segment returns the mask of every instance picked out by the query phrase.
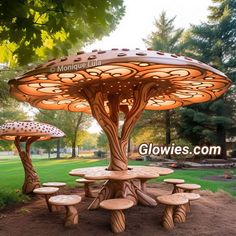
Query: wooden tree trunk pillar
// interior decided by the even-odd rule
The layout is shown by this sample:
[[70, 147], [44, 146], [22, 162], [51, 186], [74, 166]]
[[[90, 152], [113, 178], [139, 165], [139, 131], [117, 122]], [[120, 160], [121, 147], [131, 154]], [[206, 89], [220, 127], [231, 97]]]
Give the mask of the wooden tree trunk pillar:
[[84, 183], [84, 189], [86, 198], [87, 197], [94, 198], [95, 196], [92, 192], [91, 188], [91, 184], [89, 183]]
[[182, 223], [186, 221], [186, 205], [190, 204], [188, 203], [186, 204], [180, 205], [176, 207], [174, 214], [174, 222], [178, 223]]
[[115, 210], [111, 212], [111, 228], [114, 233], [120, 233], [124, 231], [125, 229], [125, 215], [122, 210]]
[[120, 181], [116, 180], [108, 180], [104, 185], [103, 187], [94, 201], [90, 204], [89, 209], [92, 210], [99, 208], [99, 204], [104, 200], [106, 200], [112, 198], [126, 198], [132, 200], [135, 206], [138, 202], [144, 205], [153, 207], [157, 205], [157, 204], [156, 200], [155, 200], [149, 196], [141, 189], [131, 180]]
[[172, 194], [177, 193], [179, 193], [183, 191], [176, 186], [178, 184], [173, 184], [174, 188], [173, 189]]
[[74, 207], [76, 206], [64, 206], [66, 207], [66, 211], [65, 226], [71, 226], [77, 224], [78, 224], [78, 212], [76, 208]]
[[170, 205], [166, 205], [162, 219], [162, 224], [164, 228], [168, 230], [172, 230], [174, 228], [173, 213], [174, 206]]
[[[106, 98], [99, 88], [91, 86], [90, 88], [87, 87], [83, 89], [83, 94], [87, 101], [89, 102], [92, 114], [106, 134], [109, 142], [111, 158], [110, 159], [109, 170], [120, 171], [128, 169], [127, 148], [128, 140], [131, 132], [135, 124], [140, 117], [142, 112], [146, 106], [150, 97], [152, 97], [155, 93], [157, 88], [155, 83], [149, 83], [139, 85], [133, 92], [133, 104], [131, 108], [126, 105], [121, 105], [122, 98], [119, 94], [107, 95]], [[131, 181], [124, 181], [121, 185], [109, 180], [105, 185], [90, 207], [90, 209], [98, 208], [100, 201], [107, 199], [113, 196], [117, 197], [118, 195], [132, 199], [136, 205], [138, 201], [151, 206], [156, 205], [156, 201], [148, 196]], [[119, 112], [123, 112], [125, 117], [121, 132], [119, 132]], [[105, 103], [109, 108], [109, 112], [105, 107]]]
[[60, 210], [60, 206], [50, 204], [49, 202], [49, 198], [55, 194], [50, 195], [48, 194], [44, 196], [46, 197], [45, 198], [48, 210], [50, 211], [48, 212], [59, 212]]
[[19, 153], [20, 158], [24, 168], [25, 176], [24, 183], [22, 187], [22, 191], [24, 194], [28, 194], [32, 193], [35, 188], [39, 188], [41, 186], [39, 178], [33, 166], [30, 156], [30, 145], [39, 138], [35, 137], [26, 139], [25, 151], [22, 151], [20, 145], [21, 140], [19, 136], [15, 140], [15, 145]]

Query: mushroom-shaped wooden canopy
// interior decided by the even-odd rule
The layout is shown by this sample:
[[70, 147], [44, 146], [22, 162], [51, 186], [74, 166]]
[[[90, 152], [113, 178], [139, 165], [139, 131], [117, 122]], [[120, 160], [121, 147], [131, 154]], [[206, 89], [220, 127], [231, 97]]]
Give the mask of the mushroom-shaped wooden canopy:
[[124, 49], [120, 50], [114, 49], [109, 51], [97, 51], [95, 50], [90, 53], [78, 52], [77, 55], [52, 60], [30, 71], [18, 78], [9, 81], [10, 87], [10, 93], [19, 100], [28, 102], [33, 106], [44, 109], [62, 109], [72, 111], [90, 112], [90, 107], [83, 93], [84, 88], [92, 86], [94, 92], [101, 91], [103, 94], [106, 110], [108, 109], [108, 96], [114, 95], [118, 94], [121, 98], [120, 105], [125, 105], [132, 106], [134, 96], [133, 92], [139, 85], [147, 83], [154, 83], [156, 91], [146, 105], [145, 109], [156, 110], [163, 110], [175, 108], [181, 106], [213, 100], [222, 95], [229, 88], [231, 81], [221, 72], [205, 64], [193, 59], [187, 57], [155, 51], [132, 50]]
[[64, 132], [63, 132], [59, 129], [51, 125], [43, 123], [32, 121], [15, 121], [13, 122], [9, 122], [4, 124], [0, 126], [0, 139], [7, 140], [15, 140], [16, 137], [21, 137], [21, 141], [27, 140], [28, 137], [38, 137], [37, 141], [42, 140], [46, 140], [54, 138], [57, 138], [65, 136]]

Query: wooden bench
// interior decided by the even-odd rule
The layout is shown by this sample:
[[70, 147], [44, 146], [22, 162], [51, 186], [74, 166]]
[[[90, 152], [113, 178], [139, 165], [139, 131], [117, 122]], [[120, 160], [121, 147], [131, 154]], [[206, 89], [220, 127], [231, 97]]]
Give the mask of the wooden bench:
[[46, 202], [49, 212], [56, 211], [58, 210], [55, 208], [50, 204], [49, 203], [49, 199], [52, 195], [56, 194], [59, 190], [59, 188], [53, 187], [39, 187], [41, 188], [37, 188], [33, 190], [34, 193], [39, 195], [43, 195], [45, 198]]
[[178, 184], [182, 184], [186, 181], [182, 179], [164, 179], [164, 182], [169, 184], [173, 184], [173, 188], [174, 186], [172, 193], [173, 194], [177, 192], [178, 192], [178, 188], [175, 186]]
[[78, 183], [80, 183], [84, 184], [84, 187], [85, 197], [90, 197], [92, 198], [97, 197], [92, 193], [91, 188], [91, 184], [95, 182], [94, 180], [90, 180], [82, 178], [78, 179], [76, 179], [77, 184]]
[[190, 202], [193, 201], [198, 200], [200, 197], [200, 195], [195, 193], [182, 192], [184, 193], [176, 193], [175, 195], [187, 197], [189, 201], [188, 205], [187, 203], [186, 206], [186, 212], [190, 212]]
[[81, 197], [77, 195], [58, 195], [49, 198], [49, 203], [58, 206], [64, 206], [66, 209], [66, 215], [65, 222], [65, 226], [69, 226], [74, 225], [78, 223], [78, 212], [74, 205], [78, 204], [81, 200]]
[[114, 233], [119, 233], [124, 231], [125, 229], [125, 216], [122, 210], [128, 209], [129, 208], [133, 206], [134, 204], [132, 200], [121, 198], [117, 198], [115, 199], [111, 199], [100, 202], [100, 207], [104, 209], [112, 211], [111, 212], [111, 228]]
[[185, 192], [189, 192], [190, 193], [194, 191], [192, 190], [196, 190], [201, 188], [201, 186], [197, 184], [189, 184], [186, 183], [182, 184], [177, 184], [176, 187], [181, 190]]
[[[188, 202], [188, 198], [183, 196], [179, 196], [174, 194], [170, 195], [166, 195], [157, 197], [158, 202], [165, 205], [165, 208], [164, 213], [162, 219], [162, 224], [164, 228], [168, 230], [172, 230], [174, 228], [174, 224], [173, 215], [174, 215], [182, 220], [182, 222], [185, 222], [186, 216], [185, 204], [189, 203]], [[174, 211], [174, 209], [177, 205], [178, 206], [176, 211]]]

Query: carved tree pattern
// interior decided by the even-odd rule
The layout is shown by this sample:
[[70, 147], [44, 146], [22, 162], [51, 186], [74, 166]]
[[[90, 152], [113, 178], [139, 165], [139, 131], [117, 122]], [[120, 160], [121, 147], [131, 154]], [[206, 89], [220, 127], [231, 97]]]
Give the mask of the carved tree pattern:
[[[84, 95], [86, 99], [89, 103], [91, 108], [92, 114], [98, 122], [106, 134], [108, 138], [110, 147], [111, 157], [111, 161], [109, 167], [110, 170], [127, 170], [127, 157], [126, 150], [129, 136], [134, 126], [140, 117], [141, 114], [148, 102], [149, 98], [155, 94], [156, 90], [156, 83], [147, 83], [139, 86], [134, 90], [133, 95], [133, 99], [134, 99], [132, 108], [129, 110], [126, 106], [126, 111], [123, 104], [122, 110], [120, 109], [120, 105], [122, 98], [117, 95], [108, 96], [108, 102], [109, 112], [106, 111], [105, 106], [105, 100], [101, 91], [96, 91], [96, 88], [91, 86], [90, 88], [84, 88]], [[125, 111], [125, 118], [121, 134], [119, 137], [119, 126], [118, 117], [120, 111]]]
[[[108, 102], [109, 112], [104, 108], [106, 107], [104, 96], [100, 90], [96, 91], [96, 87], [84, 88], [84, 96], [89, 103], [91, 108], [92, 114], [98, 122], [108, 137], [111, 155], [110, 161], [109, 170], [127, 170], [128, 168], [127, 150], [128, 138], [134, 126], [148, 102], [149, 98], [153, 96], [156, 92], [156, 83], [144, 83], [134, 89], [133, 96], [133, 106], [129, 109], [123, 105], [121, 106], [122, 97], [118, 95], [114, 95], [108, 96]], [[125, 197], [133, 200], [136, 205], [138, 201], [144, 205], [155, 206], [157, 202], [150, 197], [140, 189], [131, 181], [108, 181], [100, 192], [98, 196], [90, 206], [89, 209], [94, 209], [98, 208], [101, 201], [113, 197]], [[124, 112], [125, 116], [121, 133], [119, 136], [119, 113], [120, 111]]]
[[[37, 137], [26, 137], [22, 138], [18, 136], [17, 135], [14, 142], [17, 149], [19, 153], [20, 158], [23, 165], [25, 174], [25, 178], [24, 183], [22, 187], [22, 192], [26, 194], [32, 193], [34, 189], [40, 187], [40, 181], [38, 176], [33, 166], [30, 156], [30, 145], [39, 138]], [[21, 142], [24, 141], [26, 142], [25, 146], [25, 150], [22, 150], [20, 146], [20, 142]]]

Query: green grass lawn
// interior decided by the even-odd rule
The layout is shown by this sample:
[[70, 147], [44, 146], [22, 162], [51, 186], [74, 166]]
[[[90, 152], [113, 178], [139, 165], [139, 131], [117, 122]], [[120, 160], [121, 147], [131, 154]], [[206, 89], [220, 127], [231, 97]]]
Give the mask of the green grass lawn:
[[[68, 175], [68, 172], [73, 169], [78, 168], [94, 166], [108, 165], [108, 160], [86, 159], [63, 159], [59, 160], [53, 159], [33, 159], [33, 163], [37, 172], [40, 177], [41, 182], [54, 181], [62, 181], [67, 183], [71, 187], [75, 186], [75, 177]], [[19, 159], [0, 159], [0, 208], [9, 203], [24, 200], [25, 196], [21, 195], [20, 191], [24, 178], [24, 174], [22, 165]], [[202, 179], [206, 176], [215, 175], [223, 175], [224, 171], [223, 169], [209, 169], [205, 170], [177, 170], [172, 174], [167, 176], [170, 178], [182, 178], [186, 180], [186, 182], [197, 183], [201, 185], [202, 189], [206, 189], [210, 190], [214, 192], [219, 190], [223, 190], [235, 196], [236, 196], [236, 180], [227, 182], [221, 181], [211, 181]], [[148, 164], [148, 162], [142, 161], [129, 161], [129, 165], [143, 165]], [[151, 181], [152, 182], [158, 182], [162, 181], [165, 177], [163, 176]], [[236, 169], [234, 169], [234, 173], [236, 174]]]

